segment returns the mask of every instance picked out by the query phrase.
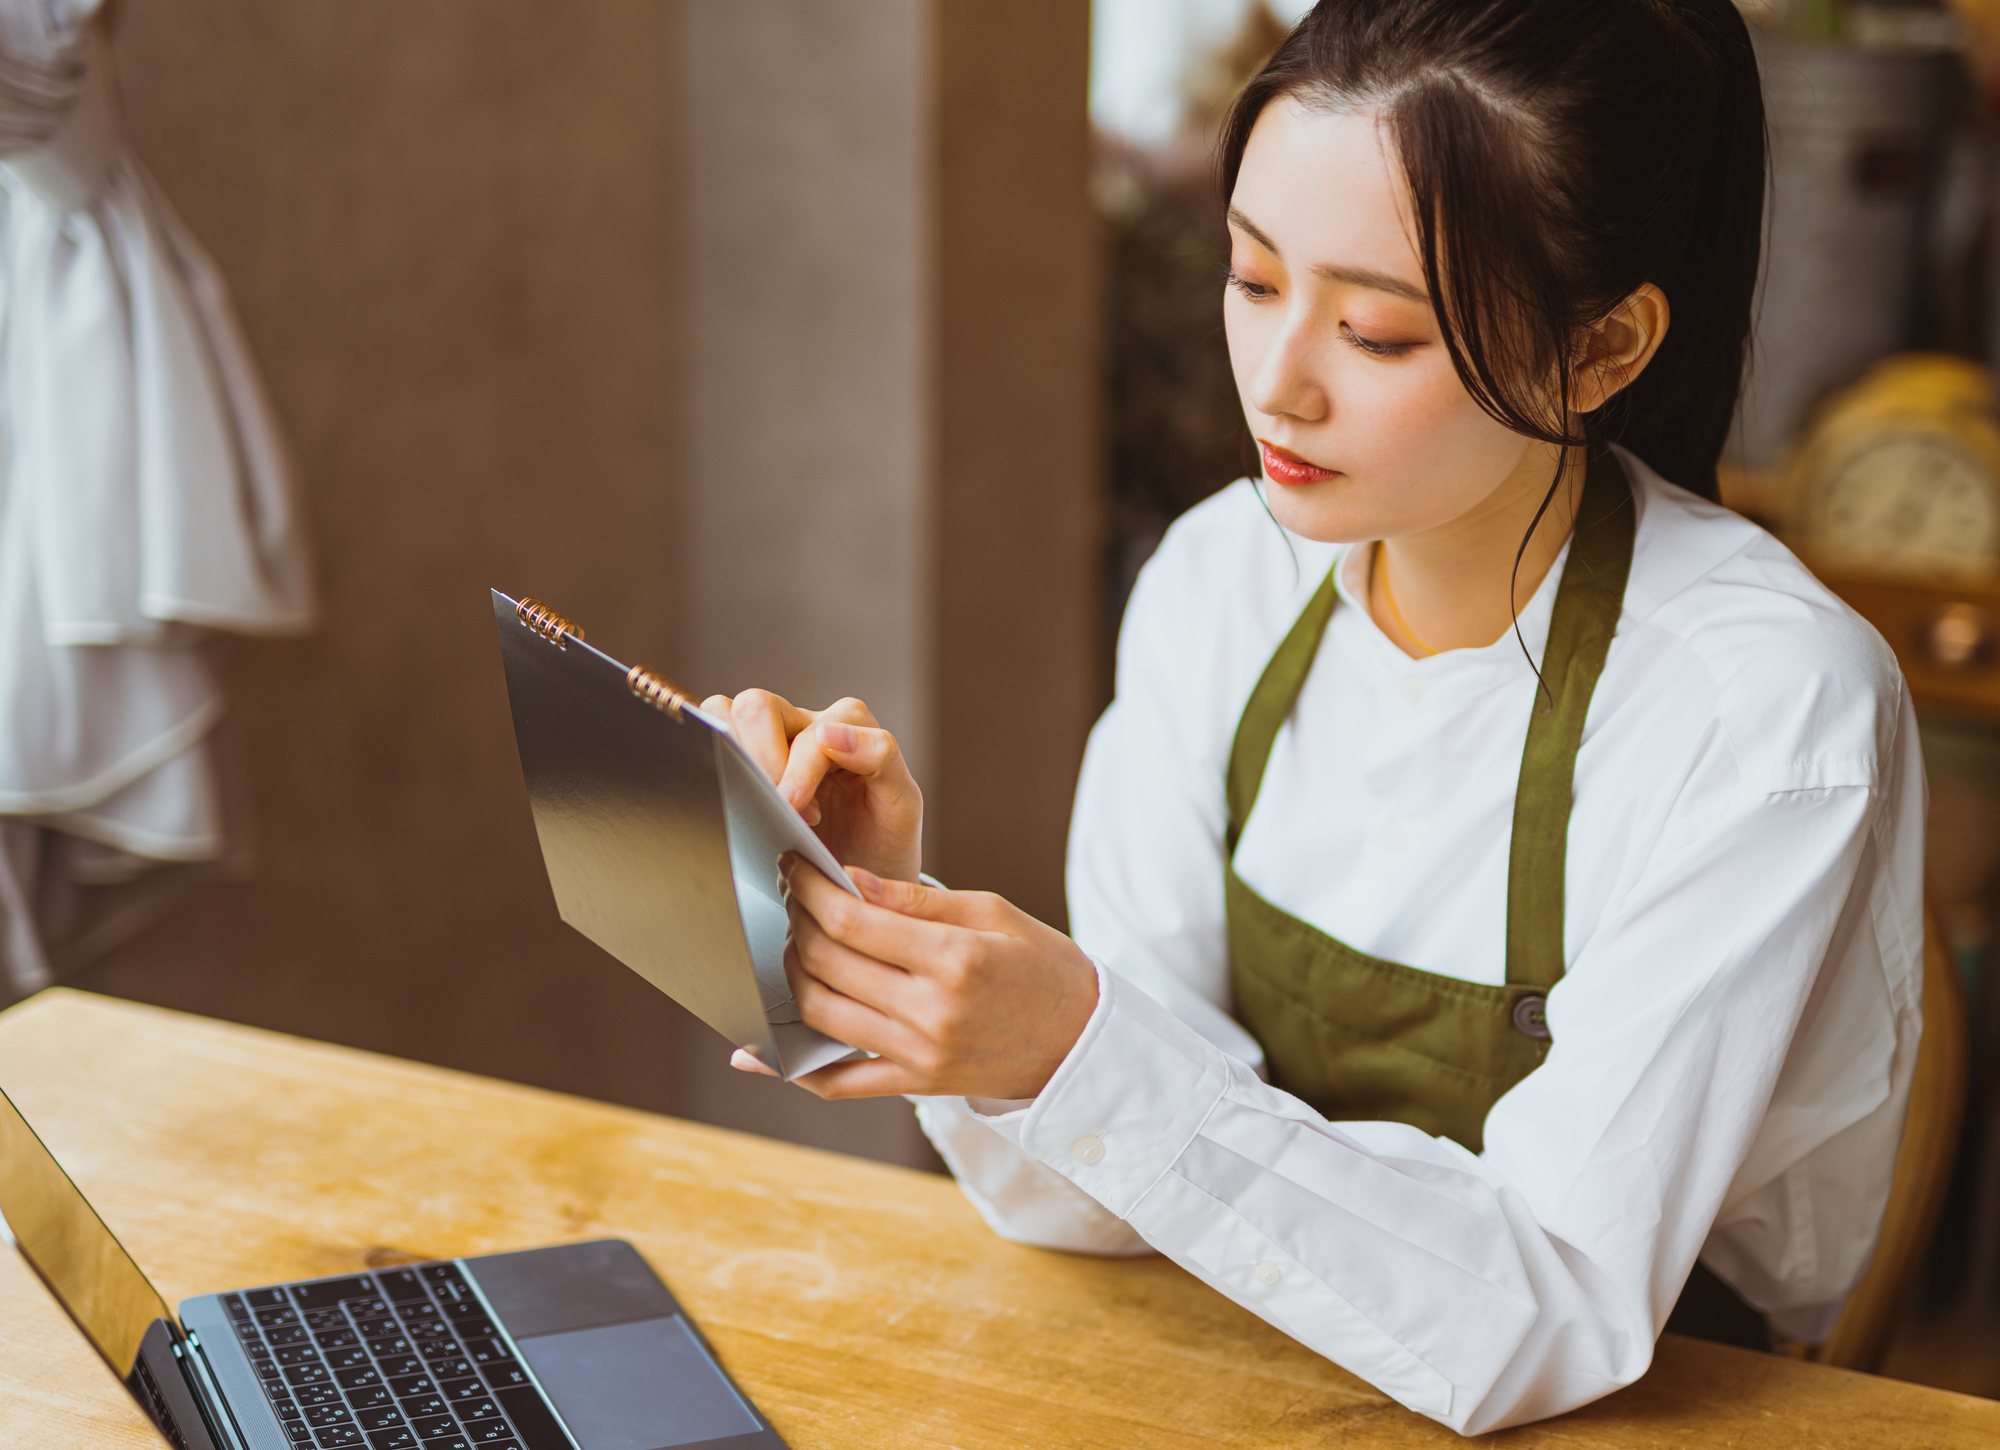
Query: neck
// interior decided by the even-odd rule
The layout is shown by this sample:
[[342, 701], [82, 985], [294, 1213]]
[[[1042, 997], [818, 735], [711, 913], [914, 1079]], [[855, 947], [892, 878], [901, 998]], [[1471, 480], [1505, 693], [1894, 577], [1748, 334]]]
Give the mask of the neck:
[[1372, 560], [1368, 594], [1371, 616], [1388, 637], [1412, 657], [1459, 648], [1483, 648], [1496, 642], [1512, 628], [1515, 615], [1540, 586], [1569, 537], [1581, 494], [1585, 466], [1580, 449], [1567, 451], [1561, 479], [1523, 553], [1520, 546], [1555, 477], [1559, 450], [1540, 445], [1529, 448], [1515, 473], [1475, 509], [1441, 526], [1382, 541]]

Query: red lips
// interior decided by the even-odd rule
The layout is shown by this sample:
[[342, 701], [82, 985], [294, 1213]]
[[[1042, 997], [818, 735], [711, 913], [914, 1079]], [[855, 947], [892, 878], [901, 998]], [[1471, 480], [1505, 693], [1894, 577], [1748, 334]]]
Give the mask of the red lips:
[[1265, 476], [1274, 482], [1289, 486], [1301, 486], [1321, 482], [1339, 476], [1337, 471], [1324, 468], [1261, 439], [1259, 443]]

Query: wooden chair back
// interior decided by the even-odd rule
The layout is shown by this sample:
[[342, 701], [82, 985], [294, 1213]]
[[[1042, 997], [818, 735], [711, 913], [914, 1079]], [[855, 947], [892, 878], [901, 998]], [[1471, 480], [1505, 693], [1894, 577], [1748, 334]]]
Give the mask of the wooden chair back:
[[1922, 997], [1923, 1031], [1911, 1086], [1907, 1118], [1897, 1157], [1891, 1190], [1873, 1259], [1828, 1339], [1811, 1353], [1811, 1359], [1833, 1366], [1872, 1373], [1879, 1367], [1894, 1320], [1915, 1287], [1954, 1166], [1967, 1091], [1969, 1044], [1968, 1013], [1961, 980], [1936, 911], [1926, 910]]

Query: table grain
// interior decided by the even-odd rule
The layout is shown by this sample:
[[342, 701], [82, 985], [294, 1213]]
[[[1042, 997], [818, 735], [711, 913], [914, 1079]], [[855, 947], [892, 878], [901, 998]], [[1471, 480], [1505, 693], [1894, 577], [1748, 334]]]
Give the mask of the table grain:
[[[1402, 1408], [1162, 1260], [1098, 1260], [1025, 1248], [998, 1240], [945, 1179], [553, 1093], [58, 988], [0, 1013], [0, 1081], [167, 1298], [431, 1257], [472, 1255], [608, 1236], [628, 1238], [652, 1262], [793, 1450], [1194, 1447], [1447, 1446], [1459, 1437]], [[2000, 1403], [1667, 1336], [1640, 1384], [1566, 1417], [1483, 1438], [1507, 1446], [1619, 1450], [1699, 1444], [1757, 1449], [2000, 1445]], [[0, 1447], [156, 1447], [139, 1415], [18, 1259], [0, 1254]]]

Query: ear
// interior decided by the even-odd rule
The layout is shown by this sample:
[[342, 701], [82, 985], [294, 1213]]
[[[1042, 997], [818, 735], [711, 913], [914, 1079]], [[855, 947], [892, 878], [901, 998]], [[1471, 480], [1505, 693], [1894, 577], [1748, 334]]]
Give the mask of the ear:
[[1577, 413], [1592, 413], [1639, 377], [1656, 354], [1670, 327], [1670, 307], [1666, 297], [1657, 286], [1647, 282], [1618, 304], [1605, 317], [1583, 332], [1581, 353], [1572, 378], [1572, 410]]

